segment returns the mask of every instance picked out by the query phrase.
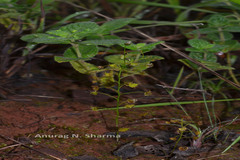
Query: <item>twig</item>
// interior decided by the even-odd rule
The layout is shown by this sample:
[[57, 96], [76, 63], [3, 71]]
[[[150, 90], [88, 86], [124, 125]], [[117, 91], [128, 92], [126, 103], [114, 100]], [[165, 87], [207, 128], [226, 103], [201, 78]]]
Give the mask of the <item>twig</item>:
[[0, 102], [14, 101], [24, 102], [25, 101], [29, 102], [33, 100], [29, 99], [6, 99], [4, 100], [0, 100]]
[[65, 99], [62, 97], [49, 96], [37, 95], [18, 95], [16, 96], [30, 97], [34, 97], [43, 98], [56, 99]]
[[158, 84], [156, 84], [156, 85], [161, 87], [165, 89], [167, 88], [171, 89], [182, 90], [188, 91], [199, 92], [204, 92], [209, 95], [211, 95], [211, 94], [206, 92], [205, 90], [197, 89], [183, 88], [176, 87], [166, 86]]
[[15, 145], [11, 145], [4, 147], [0, 148], [0, 150], [4, 150], [10, 148], [20, 146], [22, 144], [13, 144]]

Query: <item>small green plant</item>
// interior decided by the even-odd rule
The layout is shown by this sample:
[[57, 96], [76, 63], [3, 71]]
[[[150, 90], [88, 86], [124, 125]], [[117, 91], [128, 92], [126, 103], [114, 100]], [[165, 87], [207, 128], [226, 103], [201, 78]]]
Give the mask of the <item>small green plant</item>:
[[[199, 29], [199, 28], [187, 34], [189, 37], [193, 37], [193, 39], [188, 40], [188, 44], [192, 47], [185, 49], [190, 52], [189, 56], [194, 59], [200, 62], [209, 68], [213, 70], [226, 70], [235, 83], [239, 84], [239, 83], [233, 72], [232, 66], [236, 59], [236, 56], [231, 55], [231, 51], [240, 49], [240, 43], [236, 40], [233, 39], [233, 32], [239, 32], [240, 28], [237, 21], [237, 17], [232, 15], [221, 14], [217, 13], [219, 14], [214, 14], [210, 15], [205, 18], [207, 25], [203, 25], [203, 27]], [[226, 95], [221, 91], [221, 86], [222, 88], [223, 81], [211, 80], [202, 78], [202, 74], [207, 71], [186, 59], [181, 59], [180, 61], [189, 67], [192, 68], [196, 75], [198, 75], [199, 79], [197, 83], [200, 87], [201, 90], [206, 89], [210, 89], [214, 95], [216, 94], [220, 94], [227, 99]], [[204, 133], [199, 134], [198, 138], [194, 141], [196, 146], [201, 145], [202, 141], [204, 137], [210, 134], [216, 135], [219, 130], [220, 129], [216, 126], [217, 122], [214, 110], [214, 98], [213, 96], [212, 109], [212, 114], [210, 111], [207, 102], [205, 93], [203, 91], [203, 97], [205, 106], [211, 126], [211, 131]], [[217, 54], [227, 54], [226, 59], [227, 63], [226, 67], [217, 62]], [[212, 116], [215, 118], [213, 122]]]
[[[119, 124], [118, 120], [119, 116], [119, 107], [124, 104], [129, 108], [133, 107], [136, 100], [134, 99], [129, 99], [124, 102], [121, 102], [121, 96], [124, 94], [120, 91], [122, 87], [136, 88], [138, 84], [131, 81], [124, 81], [125, 78], [138, 74], [144, 75], [146, 69], [152, 67], [151, 61], [154, 61], [163, 59], [162, 57], [150, 55], [144, 55], [144, 53], [148, 52], [155, 48], [155, 46], [162, 42], [158, 42], [149, 44], [143, 43], [133, 44], [129, 41], [123, 40], [116, 36], [109, 34], [133, 21], [135, 19], [129, 18], [124, 18], [107, 22], [100, 26], [93, 22], [80, 22], [66, 25], [55, 30], [50, 30], [45, 33], [37, 33], [23, 36], [21, 39], [25, 41], [33, 43], [56, 44], [70, 44], [71, 46], [64, 52], [63, 56], [55, 56], [55, 61], [60, 63], [65, 62], [69, 62], [75, 70], [83, 74], [88, 74], [91, 76], [93, 85], [93, 90], [92, 94], [97, 95], [99, 92], [99, 88], [105, 88], [109, 89], [117, 94], [117, 96], [109, 95], [111, 94], [101, 93], [108, 95], [116, 100], [116, 127], [118, 128]], [[99, 51], [99, 46], [106, 47], [110, 47], [114, 45], [120, 45], [124, 50], [123, 54], [111, 55], [104, 57], [110, 64], [106, 66], [97, 66], [87, 61], [93, 58]], [[93, 107], [93, 111], [98, 109]], [[102, 76], [99, 75], [100, 71]]]
[[[231, 51], [240, 49], [240, 43], [236, 40], [234, 40], [233, 32], [239, 32], [240, 30], [236, 17], [232, 15], [217, 14], [213, 14], [206, 17], [207, 26], [206, 24], [201, 28], [190, 32], [189, 34], [195, 38], [188, 40], [188, 44], [192, 47], [185, 49], [190, 52], [189, 56], [192, 58], [197, 60], [209, 68], [213, 70], [227, 70], [230, 76], [236, 84], [240, 84], [239, 83], [233, 71], [232, 65], [236, 60], [236, 56], [231, 55]], [[205, 72], [207, 71], [193, 63], [185, 59], [179, 60], [189, 67], [196, 71]], [[226, 55], [226, 60], [227, 64], [226, 66], [220, 65], [222, 64], [217, 63], [217, 56], [220, 55]], [[206, 82], [202, 84], [207, 84]]]
[[[162, 42], [155, 42], [157, 43], [145, 44], [146, 43], [130, 44], [128, 43], [120, 44], [124, 49], [124, 54], [122, 55], [112, 55], [105, 57], [106, 60], [111, 63], [105, 70], [106, 70], [104, 76], [100, 78], [97, 78], [101, 88], [102, 87], [107, 88], [115, 92], [117, 95], [116, 97], [112, 97], [116, 100], [116, 110], [117, 114], [116, 123], [116, 127], [118, 127], [119, 107], [124, 105], [126, 108], [130, 108], [134, 107], [136, 100], [137, 99], [128, 99], [125, 101], [121, 102], [121, 96], [125, 94], [131, 94], [129, 93], [123, 93], [121, 92], [121, 88], [126, 87], [135, 88], [139, 85], [131, 81], [127, 81], [123, 82], [124, 80], [130, 76], [136, 75], [139, 74], [143, 75], [147, 74], [143, 71], [153, 66], [150, 62], [163, 59], [162, 57], [149, 55], [144, 55], [144, 53], [148, 52], [155, 48], [155, 46], [161, 43]], [[146, 96], [150, 93], [150, 91], [144, 93], [145, 97]], [[126, 49], [131, 50], [128, 52], [125, 50]], [[116, 80], [113, 78], [117, 76]]]

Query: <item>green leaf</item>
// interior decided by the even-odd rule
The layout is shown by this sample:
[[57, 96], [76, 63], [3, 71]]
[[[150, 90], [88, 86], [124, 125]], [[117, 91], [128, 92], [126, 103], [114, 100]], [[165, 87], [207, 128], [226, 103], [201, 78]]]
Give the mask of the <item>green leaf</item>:
[[186, 48], [185, 51], [193, 52], [197, 52], [202, 53], [205, 51], [201, 49], [192, 48], [194, 47], [188, 47], [190, 48]]
[[223, 16], [219, 14], [215, 14], [211, 16], [208, 20], [208, 25], [211, 27], [216, 27], [217, 28], [229, 25], [229, 23], [228, 19], [227, 19]]
[[92, 22], [77, 22], [79, 23], [75, 23], [69, 24], [60, 28], [56, 30], [51, 30], [46, 32], [49, 34], [55, 35], [57, 36], [70, 39], [72, 40], [76, 40], [81, 39], [87, 36], [91, 35], [95, 33], [96, 34], [99, 27], [96, 23]]
[[160, 42], [151, 43], [146, 45], [141, 48], [142, 52], [144, 53], [148, 52], [152, 50], [159, 44], [163, 43], [165, 41], [158, 41]]
[[153, 55], [144, 55], [146, 56], [141, 56], [137, 62], [140, 63], [147, 63], [152, 62], [157, 60], [161, 60], [165, 58], [162, 57]]
[[129, 68], [125, 68], [127, 72], [134, 72], [138, 73], [142, 71], [147, 69], [147, 68], [151, 67], [150, 62], [163, 59], [162, 57], [158, 56], [148, 55], [150, 56], [141, 56], [138, 58], [137, 58], [138, 56], [131, 54], [127, 54], [125, 57], [125, 62], [124, 60], [124, 56], [122, 55], [112, 55], [105, 57], [105, 61], [106, 60], [109, 62], [114, 64], [123, 66], [125, 65]]
[[[207, 49], [207, 53], [207, 54], [211, 54], [221, 52], [225, 52], [223, 53], [227, 52], [225, 51], [228, 46], [226, 45], [220, 44], [222, 45], [216, 44], [215, 43], [214, 47]], [[202, 50], [190, 47], [191, 48], [187, 48], [184, 50], [191, 52], [201, 53], [205, 53], [206, 51], [204, 50]]]
[[77, 55], [76, 50], [72, 47], [68, 48], [64, 53], [64, 57], [73, 58], [91, 58], [95, 56], [98, 52], [98, 50], [97, 46], [93, 45], [79, 45], [78, 47], [80, 54], [81, 52], [81, 57], [77, 57]]
[[79, 50], [81, 54], [82, 57], [77, 57], [77, 54], [74, 48], [72, 47], [68, 48], [64, 53], [63, 57], [57, 56], [53, 57], [55, 58], [55, 61], [59, 62], [57, 63], [68, 62], [82, 60], [88, 60], [88, 59], [93, 57], [98, 53], [98, 49], [97, 46], [93, 45], [79, 45]]
[[125, 62], [124, 60], [124, 56], [122, 55], [110, 55], [105, 57], [105, 61], [106, 60], [111, 63], [117, 64], [118, 65], [122, 65], [126, 64], [127, 65], [131, 65], [132, 63], [136, 63], [132, 65], [134, 65], [138, 63], [148, 63], [152, 61], [164, 59], [162, 57], [158, 56], [140, 56], [140, 58], [137, 58], [137, 56], [132, 54], [127, 54], [125, 57]]
[[21, 40], [29, 42], [39, 43], [50, 44], [69, 44], [70, 41], [68, 39], [59, 37], [52, 35], [42, 33], [38, 33], [36, 34], [32, 34], [26, 35], [22, 37], [21, 36]]
[[75, 61], [71, 61], [70, 63], [74, 69], [83, 74], [88, 74], [93, 71], [97, 71], [98, 69], [98, 67], [94, 65], [83, 61], [81, 62]]
[[217, 58], [215, 54], [209, 53], [205, 54], [203, 53], [191, 52], [189, 55], [190, 57], [199, 61], [202, 61], [215, 62], [217, 61]]
[[106, 34], [111, 33], [109, 32], [123, 27], [124, 26], [125, 26], [131, 22], [132, 21], [136, 19], [132, 18], [120, 18], [122, 19], [117, 19], [110, 21], [107, 22], [100, 26], [99, 30], [98, 28], [98, 33], [102, 34]]
[[157, 45], [161, 43], [163, 43], [163, 41], [161, 41], [157, 42], [148, 44], [144, 43], [132, 44], [128, 45], [124, 44], [120, 44], [121, 46], [127, 49], [135, 51], [141, 51], [143, 53], [149, 52], [149, 51], [153, 50], [156, 46]]
[[223, 30], [225, 31], [232, 32], [240, 32], [240, 26], [227, 26], [226, 28], [225, 26]]
[[30, 34], [22, 36], [20, 39], [24, 41], [31, 42], [36, 38], [48, 36], [48, 34], [41, 33], [38, 33], [34, 34]]
[[82, 56], [82, 58], [91, 58], [95, 56], [98, 52], [98, 47], [94, 45], [79, 45], [79, 50]]
[[188, 33], [189, 34], [205, 34], [214, 33], [218, 33], [218, 30], [215, 28], [200, 28], [202, 29], [195, 30]]
[[72, 48], [74, 47], [71, 47], [67, 49], [64, 53], [63, 57], [57, 56], [54, 57], [55, 61], [59, 63], [66, 62], [76, 61], [81, 59], [82, 58], [78, 58], [76, 53], [74, 49]]
[[120, 39], [118, 36], [112, 35], [98, 36], [100, 35], [93, 35], [86, 37], [86, 40], [104, 40], [111, 39], [109, 40], [116, 39]]
[[214, 45], [215, 44], [211, 44], [207, 41], [202, 39], [190, 39], [189, 41], [188, 39], [188, 44], [193, 47], [197, 49], [201, 49], [199, 50], [204, 49], [208, 49], [213, 47]]
[[207, 52], [209, 53], [213, 53], [224, 52], [222, 51], [226, 49], [225, 48], [227, 47], [227, 45], [219, 44], [215, 44], [214, 47], [208, 49]]
[[54, 56], [54, 60], [59, 63], [66, 62], [68, 62], [80, 60], [87, 60], [89, 59], [81, 58], [71, 58], [60, 56]]
[[225, 41], [224, 44], [224, 46], [226, 46], [224, 50], [226, 50], [226, 53], [228, 51], [239, 50], [240, 48], [240, 43], [236, 40], [228, 40], [230, 41]]
[[119, 45], [127, 49], [131, 50], [135, 50], [140, 51], [142, 47], [143, 47], [147, 44], [145, 43], [141, 43], [135, 44], [131, 43], [130, 45], [122, 44]]
[[207, 35], [207, 37], [210, 41], [211, 40], [215, 42], [218, 42], [230, 40], [233, 38], [233, 34], [232, 34], [228, 32], [222, 32], [224, 38], [222, 41], [219, 33], [211, 33]]
[[127, 42], [127, 40], [115, 39], [104, 39], [100, 40], [88, 40], [81, 42], [81, 44], [85, 44], [90, 45], [88, 44], [95, 45], [99, 45], [106, 46], [108, 47], [113, 45], [120, 44]]
[[234, 68], [228, 66], [224, 66], [218, 63], [216, 63], [205, 61], [199, 61], [209, 68], [211, 68], [213, 70], [230, 70], [228, 69], [234, 70]]

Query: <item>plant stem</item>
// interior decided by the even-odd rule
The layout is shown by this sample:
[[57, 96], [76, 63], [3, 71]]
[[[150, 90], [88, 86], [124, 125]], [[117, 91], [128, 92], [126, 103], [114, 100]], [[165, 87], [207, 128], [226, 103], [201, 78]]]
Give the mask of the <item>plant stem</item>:
[[[169, 102], [155, 103], [145, 104], [137, 105], [136, 105], [132, 108], [138, 108], [153, 107], [167, 106], [172, 105], [176, 105], [180, 104], [182, 105], [191, 104], [206, 103], [212, 103], [212, 100], [201, 101], [201, 100], [199, 101], [186, 101], [178, 102], [180, 101], [176, 102]], [[240, 98], [235, 98], [237, 99], [223, 99], [215, 100], [215, 104], [217, 102], [225, 102], [236, 101], [240, 101]], [[98, 111], [109, 110], [116, 110], [116, 107], [112, 108], [106, 108], [98, 109]], [[128, 109], [130, 108], [122, 107], [117, 108], [120, 109]]]
[[124, 62], [124, 68], [126, 68], [126, 48], [124, 46], [124, 60], [123, 58]]
[[[79, 45], [74, 43], [71, 43], [71, 44], [74, 49], [76, 53], [78, 58], [82, 58], [82, 55], [79, 49]], [[85, 65], [85, 61], [81, 60], [77, 60], [79, 61], [75, 61], [83, 68], [84, 68], [84, 71], [85, 69], [88, 74], [89, 70], [87, 66]]]
[[77, 54], [78, 59], [79, 58], [82, 58], [82, 56], [79, 50], [79, 48], [78, 44], [72, 43], [71, 44], [75, 50]]
[[117, 89], [117, 98], [116, 113], [116, 126], [118, 129], [119, 125], [119, 109], [120, 105], [121, 91], [120, 93], [121, 85], [121, 77], [122, 69], [120, 69], [118, 73], [118, 77], [117, 86], [118, 84]]
[[[235, 75], [234, 74], [232, 69], [228, 69], [229, 73], [233, 80], [236, 84], [240, 84]], [[230, 68], [231, 66], [231, 58], [230, 53], [227, 53], [227, 64]]]
[[176, 105], [184, 112], [187, 117], [191, 118], [191, 117], [180, 103], [178, 103], [178, 101], [167, 88], [166, 90], [173, 100], [175, 100], [176, 103], [177, 101]]

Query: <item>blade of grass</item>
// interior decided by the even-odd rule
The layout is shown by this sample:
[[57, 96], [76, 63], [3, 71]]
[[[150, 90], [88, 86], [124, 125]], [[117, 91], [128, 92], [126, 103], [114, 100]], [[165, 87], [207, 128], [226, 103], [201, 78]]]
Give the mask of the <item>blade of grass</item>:
[[[168, 4], [173, 5], [180, 5], [180, 0], [167, 0]], [[180, 9], [174, 9], [175, 13], [179, 13], [180, 11]]]
[[175, 87], [177, 87], [178, 84], [182, 76], [184, 70], [184, 66], [183, 66], [180, 71], [174, 83], [172, 90], [171, 89], [170, 94], [173, 94]]
[[[189, 7], [177, 5], [174, 5], [162, 3], [151, 2], [147, 2], [132, 0], [107, 0], [110, 2], [118, 2], [131, 4], [144, 5], [158, 7], [163, 7], [177, 9], [185, 9], [185, 10], [189, 9]], [[191, 8], [191, 10], [196, 11], [204, 12], [209, 13], [214, 13], [216, 12], [204, 9], [195, 8]]]
[[163, 21], [146, 20], [145, 20], [135, 20], [131, 22], [131, 24], [146, 25], [152, 24], [160, 26], [163, 25], [170, 25], [183, 26], [187, 26], [192, 27], [192, 24], [206, 23], [206, 20], [201, 20], [189, 21], [179, 22]]
[[[136, 105], [132, 108], [137, 108], [152, 107], [165, 106], [176, 105], [180, 104], [182, 105], [187, 104], [191, 104], [206, 103], [212, 103], [212, 100], [208, 100], [204, 101], [202, 100], [200, 101], [190, 101], [174, 102], [170, 102], [156, 103], [148, 104]], [[240, 101], [240, 98], [236, 98], [238, 99], [225, 99], [215, 100], [215, 102], [225, 102], [236, 101]], [[116, 110], [116, 107], [112, 108], [107, 108], [97, 109], [97, 111], [110, 110]], [[122, 107], [117, 108], [120, 109], [128, 109], [130, 108]]]
[[225, 149], [222, 153], [225, 153], [227, 151], [234, 145], [238, 142], [240, 141], [240, 135], [234, 142]]

